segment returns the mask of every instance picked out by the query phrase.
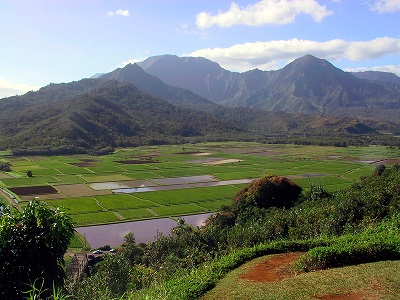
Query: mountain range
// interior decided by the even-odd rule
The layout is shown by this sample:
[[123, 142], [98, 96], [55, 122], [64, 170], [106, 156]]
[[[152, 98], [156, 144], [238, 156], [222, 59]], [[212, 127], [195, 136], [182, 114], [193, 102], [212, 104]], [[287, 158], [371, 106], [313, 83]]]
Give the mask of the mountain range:
[[399, 122], [400, 98], [400, 78], [393, 73], [377, 72], [360, 72], [354, 73], [346, 72], [334, 66], [328, 61], [309, 55], [298, 58], [281, 69], [274, 71], [262, 71], [257, 69], [242, 73], [231, 72], [224, 69], [216, 63], [203, 58], [182, 58], [170, 55], [151, 57], [139, 64], [146, 73], [156, 76], [169, 85], [189, 90], [213, 102], [230, 107], [249, 107], [271, 111], [283, 111], [291, 113], [299, 113], [358, 118], [366, 118], [378, 120], [390, 120], [394, 122]]
[[106, 74], [97, 74], [93, 78], [67, 83], [47, 85], [36, 92], [29, 92], [24, 95], [0, 99], [0, 149], [13, 149], [15, 154], [96, 153], [105, 153], [119, 146], [130, 146], [224, 140], [254, 140], [271, 142], [300, 140], [304, 142], [321, 143], [322, 141], [359, 140], [360, 135], [397, 145], [398, 138], [378, 134], [382, 131], [396, 133], [400, 132], [400, 85], [397, 76], [389, 73], [375, 72], [351, 73], [340, 70], [327, 61], [308, 55], [295, 60], [282, 69], [275, 71], [252, 70], [244, 73], [231, 72], [204, 58], [184, 58], [168, 55], [150, 58], [138, 64], [130, 64]]

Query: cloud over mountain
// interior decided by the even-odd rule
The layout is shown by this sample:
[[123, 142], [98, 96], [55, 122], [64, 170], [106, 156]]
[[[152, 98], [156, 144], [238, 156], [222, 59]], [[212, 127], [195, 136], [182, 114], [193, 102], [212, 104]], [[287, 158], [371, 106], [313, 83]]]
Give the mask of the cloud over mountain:
[[335, 39], [322, 42], [302, 39], [278, 40], [263, 42], [259, 42], [238, 44], [225, 48], [208, 48], [202, 49], [184, 55], [196, 57], [204, 57], [219, 63], [223, 67], [231, 70], [240, 71], [244, 71], [255, 68], [264, 69], [270, 69], [277, 68], [281, 62], [285, 63], [305, 54], [310, 53], [316, 56], [332, 60], [344, 59], [354, 61], [368, 60], [390, 54], [400, 54], [400, 39], [387, 37], [379, 37], [369, 41], [347, 41], [340, 39]]

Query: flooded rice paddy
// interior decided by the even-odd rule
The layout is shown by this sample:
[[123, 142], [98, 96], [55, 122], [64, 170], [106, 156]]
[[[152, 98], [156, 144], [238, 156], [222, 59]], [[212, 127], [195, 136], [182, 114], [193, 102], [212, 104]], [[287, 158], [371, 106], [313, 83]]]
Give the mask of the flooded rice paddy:
[[[173, 227], [177, 226], [177, 221], [169, 218], [162, 218], [158, 219], [155, 219], [122, 223], [94, 226], [80, 227], [74, 228], [84, 236], [92, 249], [98, 248], [105, 245], [109, 245], [112, 247], [119, 247], [124, 241], [124, 236], [129, 232], [134, 232], [136, 243], [147, 243], [155, 240], [159, 234], [168, 235]], [[207, 219], [212, 213], [208, 213], [206, 214], [202, 214], [179, 217], [184, 219], [186, 223], [194, 227], [202, 226]]]

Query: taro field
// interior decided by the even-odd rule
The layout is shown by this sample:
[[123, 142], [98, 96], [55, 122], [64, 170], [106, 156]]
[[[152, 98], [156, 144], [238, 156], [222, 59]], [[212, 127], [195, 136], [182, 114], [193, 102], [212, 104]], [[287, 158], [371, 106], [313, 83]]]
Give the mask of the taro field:
[[[253, 179], [272, 174], [287, 176], [305, 189], [310, 188], [310, 182], [321, 185], [329, 192], [348, 186], [362, 177], [371, 175], [378, 164], [388, 164], [400, 163], [399, 150], [380, 146], [358, 147], [330, 147], [241, 143], [208, 143], [173, 146], [161, 146], [117, 149], [115, 153], [103, 156], [35, 156], [17, 157], [5, 151], [0, 152], [0, 162], [10, 162], [12, 172], [0, 172], [0, 196], [7, 199], [18, 207], [23, 207], [30, 200], [45, 201], [54, 207], [62, 207], [67, 211], [78, 226], [111, 223], [213, 212], [230, 203], [232, 198], [242, 187]], [[32, 173], [31, 177], [26, 176], [28, 171]]]

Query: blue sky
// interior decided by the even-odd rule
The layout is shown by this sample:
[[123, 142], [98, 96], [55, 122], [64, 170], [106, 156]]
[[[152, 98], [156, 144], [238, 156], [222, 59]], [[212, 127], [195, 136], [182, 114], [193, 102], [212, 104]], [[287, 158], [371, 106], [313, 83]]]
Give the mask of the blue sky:
[[167, 54], [182, 56], [202, 56], [217, 62], [226, 69], [241, 72], [256, 68], [263, 70], [279, 69], [296, 58], [309, 53], [328, 60], [338, 67], [347, 70], [377, 70], [393, 72], [400, 76], [400, 0], [212, 0], [14, 0], [0, 0], [0, 97], [23, 93], [51, 83], [69, 82], [91, 76], [99, 72], [109, 72], [130, 62], [141, 61], [151, 56]]

